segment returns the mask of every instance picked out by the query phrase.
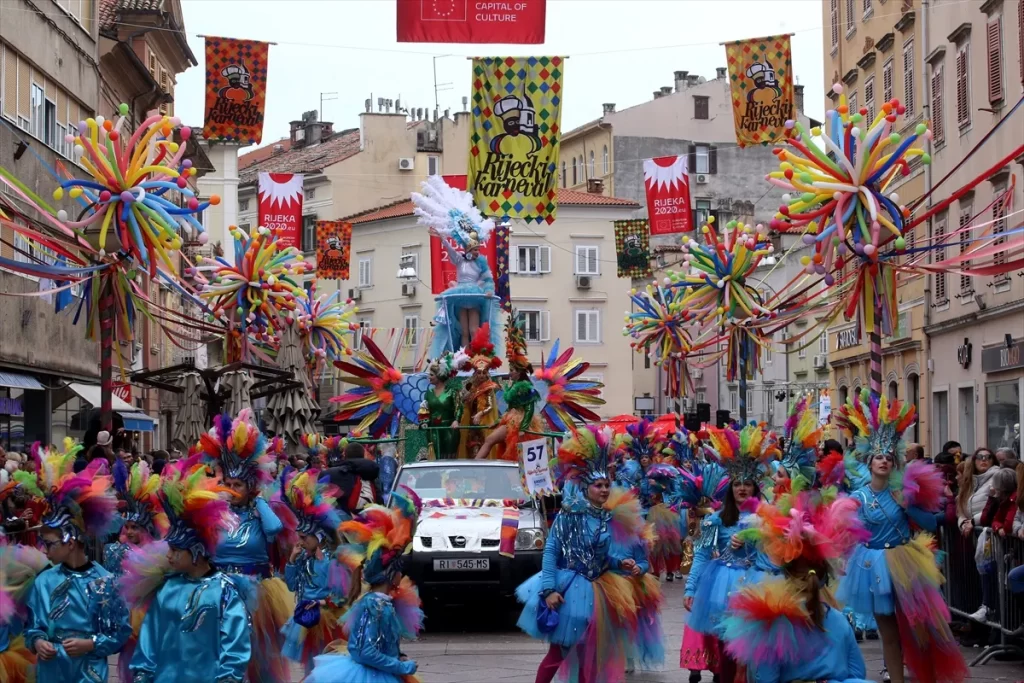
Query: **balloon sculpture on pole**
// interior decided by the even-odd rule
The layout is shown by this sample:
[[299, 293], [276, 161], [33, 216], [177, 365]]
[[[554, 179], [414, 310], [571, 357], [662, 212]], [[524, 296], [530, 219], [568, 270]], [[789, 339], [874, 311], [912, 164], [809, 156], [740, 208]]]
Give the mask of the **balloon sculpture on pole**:
[[308, 297], [300, 302], [299, 317], [302, 332], [307, 348], [307, 363], [311, 373], [320, 373], [327, 363], [353, 354], [350, 342], [359, 325], [354, 320], [354, 315], [358, 312], [358, 308], [351, 299], [342, 300], [339, 292], [327, 295], [316, 296], [316, 282], [314, 281]]
[[[833, 271], [841, 271], [847, 262], [853, 266], [853, 280], [843, 289], [846, 299], [845, 314], [848, 319], [856, 315], [870, 339], [870, 381], [872, 393], [881, 394], [881, 337], [893, 334], [898, 311], [895, 268], [890, 261], [906, 248], [904, 232], [909, 212], [896, 194], [887, 192], [894, 179], [911, 174], [910, 161], [919, 156], [923, 165], [931, 162], [924, 150], [910, 147], [921, 138], [931, 139], [931, 131], [921, 122], [904, 138], [895, 130], [906, 109], [897, 99], [884, 103], [872, 122], [867, 120], [868, 110], [851, 111], [841, 85], [832, 86], [839, 99], [839, 107], [826, 113], [825, 131], [815, 127], [808, 131], [799, 123], [788, 122], [800, 135], [785, 140], [790, 148], [776, 148], [781, 167], [767, 176], [769, 182], [788, 191], [771, 227], [786, 232], [802, 231], [805, 244], [814, 245], [814, 255], [804, 263], [809, 273], [821, 274], [829, 287], [837, 284]], [[823, 139], [824, 149], [813, 143], [812, 136]], [[893, 250], [883, 250], [891, 242]]]
[[689, 333], [686, 328], [689, 323], [686, 309], [682, 303], [686, 292], [682, 290], [652, 283], [643, 291], [632, 290], [630, 297], [637, 310], [626, 314], [623, 334], [633, 337], [630, 347], [648, 355], [656, 366], [663, 367], [667, 374], [666, 395], [682, 397], [692, 384], [685, 361], [693, 346]]

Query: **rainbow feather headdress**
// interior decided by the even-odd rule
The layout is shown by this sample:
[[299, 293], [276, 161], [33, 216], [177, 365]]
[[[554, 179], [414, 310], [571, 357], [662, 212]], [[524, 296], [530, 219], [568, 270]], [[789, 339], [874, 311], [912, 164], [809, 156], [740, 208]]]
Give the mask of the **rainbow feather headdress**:
[[232, 493], [207, 474], [205, 467], [197, 466], [186, 472], [174, 469], [162, 479], [158, 494], [161, 504], [170, 524], [170, 528], [165, 540], [171, 548], [190, 551], [194, 563], [200, 557], [212, 558], [220, 541], [222, 532], [231, 532], [239, 522], [230, 509], [229, 497]]
[[760, 482], [769, 472], [770, 463], [781, 455], [775, 434], [766, 430], [760, 425], [749, 425], [738, 431], [728, 428], [723, 429], [711, 428], [709, 432], [709, 442], [705, 448], [707, 454], [725, 468], [731, 481]]
[[336, 506], [339, 490], [332, 484], [317, 481], [320, 471], [316, 469], [310, 469], [300, 472], [291, 468], [286, 468], [282, 475], [281, 501], [289, 507], [296, 517], [296, 531], [301, 534], [315, 536], [320, 542], [336, 540], [336, 531], [342, 520]]
[[339, 557], [343, 564], [352, 567], [362, 566], [362, 576], [364, 581], [372, 585], [392, 582], [395, 576], [401, 573], [404, 556], [410, 552], [421, 509], [421, 502], [414, 492], [403, 486], [404, 493], [395, 492], [391, 499], [391, 507], [376, 505], [367, 506], [355, 519], [341, 523], [339, 530], [350, 542], [339, 549]]
[[664, 437], [656, 431], [652, 421], [645, 417], [638, 422], [627, 425], [625, 433], [615, 435], [613, 439], [613, 448], [617, 451], [621, 450], [632, 455], [635, 460], [639, 461], [642, 457], [647, 456], [653, 461], [656, 456], [660, 455], [666, 444]]
[[320, 468], [323, 464], [326, 452], [326, 437], [315, 432], [311, 433], [301, 434], [299, 438], [301, 445], [307, 450], [309, 467], [313, 468]]
[[238, 479], [244, 481], [253, 490], [273, 480], [274, 461], [267, 451], [267, 439], [252, 422], [251, 410], [245, 408], [233, 422], [227, 414], [217, 416], [214, 421], [214, 427], [207, 433], [201, 435], [199, 446], [202, 453], [204, 463], [218, 469], [222, 479]]
[[795, 403], [784, 426], [785, 448], [780, 464], [793, 479], [798, 473], [809, 482], [814, 482], [817, 459], [817, 450], [824, 431], [814, 410], [810, 409], [810, 401], [808, 397], [804, 397]]
[[609, 479], [608, 466], [613, 453], [611, 428], [606, 427], [602, 428], [591, 425], [586, 425], [576, 431], [570, 439], [564, 441], [557, 455], [559, 470], [559, 482], [569, 481], [585, 487], [600, 479]]
[[349, 444], [349, 440], [346, 437], [338, 436], [325, 437], [324, 444], [327, 467], [336, 467], [340, 465], [344, 459], [344, 452]]
[[419, 223], [433, 229], [444, 239], [450, 240], [463, 253], [487, 243], [495, 227], [493, 220], [484, 218], [476, 207], [471, 194], [448, 186], [440, 176], [430, 176], [421, 185], [422, 193], [412, 193], [411, 197]]
[[41, 448], [38, 442], [33, 445], [32, 452], [37, 468], [40, 488], [44, 493], [48, 508], [42, 519], [42, 526], [59, 531], [63, 542], [80, 541], [86, 536], [103, 537], [112, 531], [116, 515], [117, 501], [111, 486], [111, 479], [107, 472], [107, 461], [95, 458], [84, 470], [76, 474], [73, 470], [76, 454], [84, 448], [72, 438], [64, 438], [62, 451]]
[[696, 435], [691, 432], [683, 425], [677, 424], [675, 431], [666, 444], [666, 450], [671, 452], [677, 460], [680, 466], [692, 466], [695, 460], [696, 453], [694, 447], [696, 440]]
[[854, 439], [854, 452], [858, 460], [867, 464], [874, 456], [888, 454], [894, 456], [897, 468], [904, 467], [906, 445], [902, 439], [902, 435], [916, 420], [916, 409], [914, 405], [897, 400], [890, 401], [884, 396], [873, 396], [865, 387], [858, 395], [856, 391], [836, 413], [836, 423], [848, 437]]
[[115, 464], [113, 473], [114, 487], [120, 495], [124, 503], [123, 517], [125, 522], [131, 522], [143, 528], [152, 539], [158, 539], [167, 533], [169, 524], [167, 517], [163, 510], [158, 497], [158, 491], [160, 487], [160, 477], [152, 473], [148, 464], [143, 459], [135, 463], [129, 471], [119, 459]]

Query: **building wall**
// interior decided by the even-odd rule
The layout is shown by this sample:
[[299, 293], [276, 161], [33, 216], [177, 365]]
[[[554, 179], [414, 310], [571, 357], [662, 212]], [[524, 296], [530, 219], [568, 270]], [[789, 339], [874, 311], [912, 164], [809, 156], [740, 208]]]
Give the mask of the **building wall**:
[[[603, 194], [607, 196], [615, 196], [614, 179], [614, 147], [610, 125], [602, 122], [586, 125], [578, 134], [568, 134], [561, 143], [558, 181], [559, 187], [586, 191], [588, 178], [598, 178], [604, 181]], [[594, 154], [593, 169], [590, 163], [590, 153]], [[576, 174], [573, 176], [574, 162]], [[604, 160], [607, 151], [607, 164]]]

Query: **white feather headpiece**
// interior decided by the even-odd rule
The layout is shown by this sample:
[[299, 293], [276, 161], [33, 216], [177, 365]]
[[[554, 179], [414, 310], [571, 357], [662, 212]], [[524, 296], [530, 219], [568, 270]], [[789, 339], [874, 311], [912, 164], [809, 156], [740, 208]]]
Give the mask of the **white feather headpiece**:
[[494, 229], [494, 222], [490, 219], [485, 219], [475, 205], [471, 194], [448, 186], [440, 176], [430, 176], [422, 185], [422, 193], [413, 193], [411, 197], [414, 204], [414, 212], [419, 218], [418, 222], [437, 231], [440, 235], [453, 241], [463, 251], [475, 239], [481, 246], [488, 241]]

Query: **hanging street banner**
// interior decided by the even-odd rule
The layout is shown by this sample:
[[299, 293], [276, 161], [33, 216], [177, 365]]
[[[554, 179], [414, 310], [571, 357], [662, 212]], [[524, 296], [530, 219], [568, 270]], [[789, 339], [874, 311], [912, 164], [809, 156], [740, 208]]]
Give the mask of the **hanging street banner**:
[[304, 176], [300, 174], [259, 172], [258, 177], [258, 225], [276, 231], [278, 235], [278, 242], [284, 247], [301, 247], [301, 232], [303, 217], [303, 186]]
[[[430, 236], [431, 277], [431, 288], [432, 294], [437, 295], [443, 292], [449, 287], [456, 283], [456, 265], [449, 260], [447, 251], [443, 249], [440, 237]], [[496, 283], [498, 279], [498, 261], [496, 253], [496, 238], [493, 234], [491, 239], [481, 247], [480, 252], [487, 260]], [[505, 260], [507, 264], [507, 254]], [[496, 294], [500, 294], [496, 289]]]
[[543, 44], [545, 38], [546, 0], [506, 0], [497, 2], [473, 0], [397, 0], [397, 42], [452, 43]]
[[351, 223], [336, 221], [317, 221], [316, 226], [317, 255], [316, 272], [316, 278], [321, 279], [348, 280], [350, 273], [350, 263], [352, 227]]
[[691, 216], [687, 155], [677, 155], [644, 160], [643, 165], [650, 230], [650, 234], [655, 236], [689, 232], [693, 229]]
[[725, 43], [737, 142], [740, 148], [756, 145], [771, 145], [790, 135], [784, 124], [795, 116], [790, 34]]
[[246, 145], [260, 144], [262, 137], [266, 96], [267, 68], [269, 44], [264, 42], [213, 37], [206, 37], [206, 90], [204, 136], [208, 141], [234, 142]]
[[514, 218], [550, 224], [555, 220], [557, 207], [556, 184], [561, 134], [560, 123], [564, 59], [559, 57], [539, 57], [509, 58], [477, 58], [473, 59], [472, 120], [470, 133], [469, 188], [480, 211], [487, 215], [503, 219]]
[[617, 275], [621, 278], [650, 278], [653, 274], [650, 266], [649, 235], [649, 228], [648, 221], [643, 219], [633, 219], [614, 221], [614, 228], [617, 263]]

